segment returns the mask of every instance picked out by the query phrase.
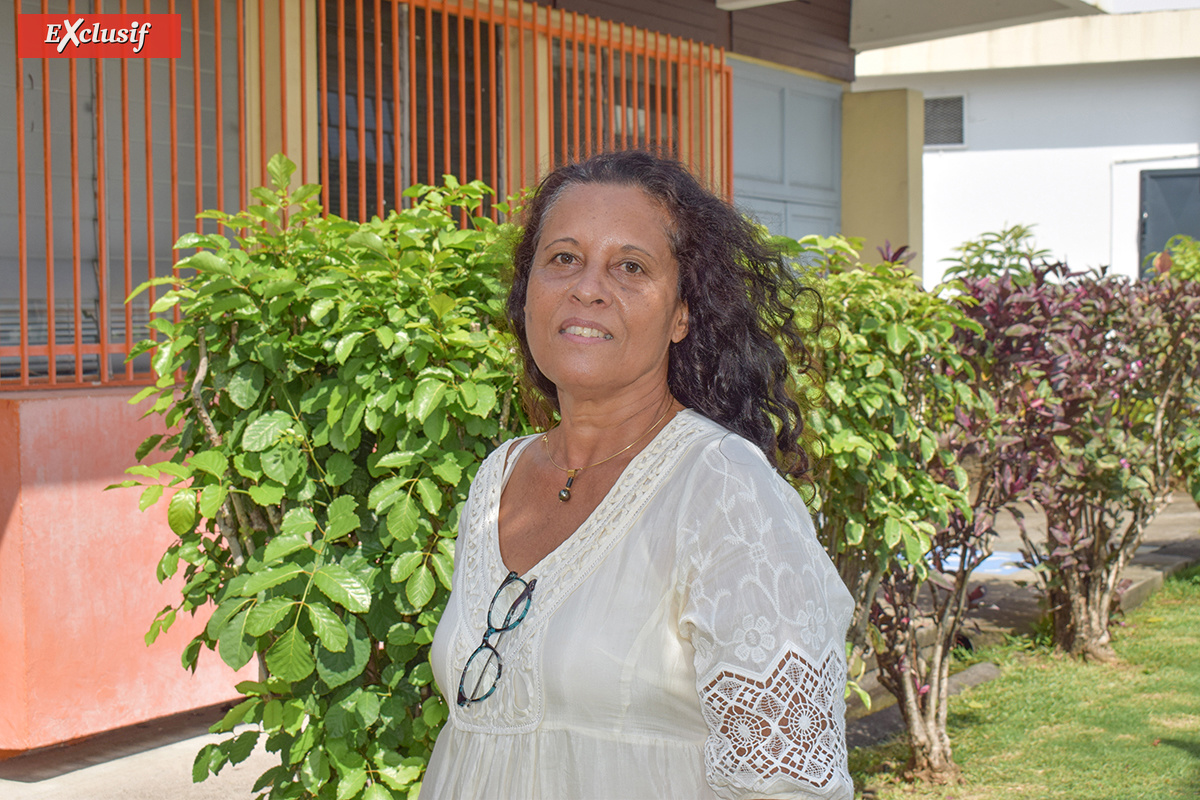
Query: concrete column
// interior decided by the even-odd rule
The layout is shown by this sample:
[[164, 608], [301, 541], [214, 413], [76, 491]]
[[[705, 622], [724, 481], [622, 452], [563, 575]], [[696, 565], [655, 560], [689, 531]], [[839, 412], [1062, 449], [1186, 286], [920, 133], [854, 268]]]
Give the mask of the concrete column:
[[922, 275], [922, 162], [924, 139], [924, 110], [922, 93], [913, 89], [845, 93], [842, 102], [842, 234], [865, 239], [863, 261], [878, 261], [877, 247], [889, 241], [894, 249], [906, 244], [918, 254], [908, 267], [918, 274]]

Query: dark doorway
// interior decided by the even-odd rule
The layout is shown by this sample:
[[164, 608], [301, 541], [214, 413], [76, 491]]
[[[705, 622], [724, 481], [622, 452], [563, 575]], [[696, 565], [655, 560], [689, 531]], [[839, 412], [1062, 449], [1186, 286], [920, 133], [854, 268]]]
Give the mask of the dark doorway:
[[1144, 279], [1150, 269], [1147, 259], [1149, 254], [1162, 251], [1171, 237], [1181, 233], [1200, 239], [1200, 168], [1166, 170], [1143, 170], [1141, 174], [1140, 205], [1141, 210], [1139, 240], [1140, 276]]

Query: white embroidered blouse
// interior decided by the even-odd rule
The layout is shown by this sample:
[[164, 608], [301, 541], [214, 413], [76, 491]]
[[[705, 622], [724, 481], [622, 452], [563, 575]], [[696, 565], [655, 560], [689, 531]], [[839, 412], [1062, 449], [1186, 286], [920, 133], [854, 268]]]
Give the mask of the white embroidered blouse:
[[634, 458], [610, 492], [578, 530], [523, 577], [538, 579], [526, 619], [499, 640], [502, 674], [493, 695], [461, 708], [455, 702], [460, 672], [484, 633], [489, 603], [508, 572], [499, 555], [497, 519], [501, 490], [522, 450], [534, 437], [500, 447], [481, 465], [460, 523], [452, 594], [432, 645], [434, 674], [451, 710], [424, 779], [420, 798], [565, 799], [853, 798], [844, 734], [845, 636], [853, 601], [818, 541], [804, 503], [751, 443], [691, 410], [680, 413]]

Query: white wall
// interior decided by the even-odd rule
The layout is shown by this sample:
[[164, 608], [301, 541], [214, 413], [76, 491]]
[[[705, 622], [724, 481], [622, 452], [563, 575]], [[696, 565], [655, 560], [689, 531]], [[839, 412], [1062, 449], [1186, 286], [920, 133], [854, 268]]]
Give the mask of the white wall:
[[927, 150], [924, 157], [924, 209], [925, 283], [929, 287], [941, 280], [945, 260], [961, 242], [1012, 224], [1034, 225], [1036, 243], [1077, 267], [1110, 265], [1123, 274], [1136, 275], [1140, 170], [1197, 167], [1200, 158], [1200, 58], [1162, 61], [871, 77], [855, 82], [854, 91], [904, 87], [919, 89], [927, 97], [965, 96], [965, 147]]

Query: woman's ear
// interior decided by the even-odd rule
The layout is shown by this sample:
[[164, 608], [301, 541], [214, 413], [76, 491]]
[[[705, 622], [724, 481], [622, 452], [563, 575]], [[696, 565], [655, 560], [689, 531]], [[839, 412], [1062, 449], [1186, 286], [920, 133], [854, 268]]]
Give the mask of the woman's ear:
[[677, 343], [683, 340], [687, 336], [689, 328], [689, 320], [688, 307], [686, 301], [681, 300], [674, 331], [672, 333], [672, 342]]

